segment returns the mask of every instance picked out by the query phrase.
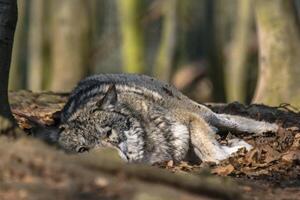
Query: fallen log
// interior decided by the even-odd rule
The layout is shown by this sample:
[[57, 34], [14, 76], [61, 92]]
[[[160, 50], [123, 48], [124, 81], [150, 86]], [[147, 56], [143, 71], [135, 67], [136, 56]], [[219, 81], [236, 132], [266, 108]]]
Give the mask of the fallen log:
[[[183, 195], [188, 199], [192, 199], [196, 196], [211, 199], [236, 199], [240, 198], [240, 193], [233, 181], [228, 180], [210, 175], [175, 174], [162, 169], [150, 166], [126, 164], [121, 161], [115, 151], [111, 149], [106, 149], [94, 151], [85, 154], [75, 155], [68, 155], [33, 138], [25, 137], [13, 140], [3, 137], [0, 140], [0, 156], [1, 160], [0, 167], [0, 195], [1, 199], [5, 199], [13, 190], [15, 195], [19, 195], [18, 191], [28, 199], [55, 199], [60, 198], [69, 199], [79, 199], [84, 194], [89, 197], [115, 199], [109, 195], [118, 196], [118, 199], [141, 199], [146, 196], [150, 199], [154, 199], [159, 196], [162, 199], [179, 199]], [[13, 196], [17, 199], [21, 196]]]

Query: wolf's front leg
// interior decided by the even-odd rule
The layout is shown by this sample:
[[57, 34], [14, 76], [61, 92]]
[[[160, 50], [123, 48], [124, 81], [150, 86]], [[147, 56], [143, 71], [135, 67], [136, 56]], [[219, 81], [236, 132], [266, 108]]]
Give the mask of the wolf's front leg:
[[223, 146], [219, 144], [215, 138], [215, 132], [212, 127], [211, 127], [201, 118], [195, 117], [190, 123], [190, 129], [191, 143], [197, 156], [204, 162], [212, 162], [219, 163], [220, 161], [225, 159], [231, 156], [231, 154], [237, 151], [241, 148], [245, 147], [247, 150], [251, 149], [251, 146], [245, 142], [241, 140], [237, 140], [233, 141], [231, 146]]

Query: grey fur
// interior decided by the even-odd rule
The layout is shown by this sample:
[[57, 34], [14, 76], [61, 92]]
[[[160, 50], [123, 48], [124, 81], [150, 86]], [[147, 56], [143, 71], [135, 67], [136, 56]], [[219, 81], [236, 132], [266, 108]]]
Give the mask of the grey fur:
[[60, 134], [58, 142], [66, 151], [76, 152], [103, 146], [111, 146], [119, 150], [120, 155], [125, 161], [132, 162], [153, 163], [172, 159], [176, 161], [184, 160], [191, 145], [197, 156], [204, 161], [218, 162], [228, 157], [242, 147], [250, 149], [250, 145], [240, 140], [233, 140], [231, 146], [222, 146], [215, 139], [215, 130], [232, 130], [253, 133], [273, 132], [278, 130], [277, 125], [242, 117], [215, 113], [205, 106], [197, 103], [180, 93], [175, 87], [147, 76], [141, 75], [117, 74], [102, 74], [89, 77], [81, 81], [71, 94], [69, 100], [62, 111], [61, 117]]

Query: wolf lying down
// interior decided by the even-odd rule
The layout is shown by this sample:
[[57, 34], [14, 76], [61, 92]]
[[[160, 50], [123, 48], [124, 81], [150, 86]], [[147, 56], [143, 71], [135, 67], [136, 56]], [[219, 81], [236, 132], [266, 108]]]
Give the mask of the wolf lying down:
[[114, 74], [102, 74], [92, 76], [82, 80], [72, 92], [67, 103], [61, 112], [60, 117], [59, 131], [52, 133], [51, 138], [58, 142], [59, 146], [68, 152], [82, 152], [99, 147], [112, 147], [117, 149], [121, 157], [127, 162], [144, 163], [153, 163], [169, 160], [180, 161], [186, 158], [188, 152], [192, 150], [203, 162], [218, 162], [229, 157], [239, 149], [244, 147], [248, 150], [253, 147], [242, 140], [236, 139], [230, 140], [228, 146], [220, 145], [215, 138], [216, 131], [227, 130], [260, 134], [267, 132], [276, 132], [278, 128], [277, 124], [272, 124], [238, 116], [215, 113], [205, 106], [197, 103], [185, 96], [172, 86], [168, 84], [144, 75]]

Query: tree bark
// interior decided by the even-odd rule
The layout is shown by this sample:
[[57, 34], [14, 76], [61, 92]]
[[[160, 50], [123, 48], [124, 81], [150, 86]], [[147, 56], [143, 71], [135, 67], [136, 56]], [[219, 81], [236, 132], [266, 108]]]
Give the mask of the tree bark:
[[171, 74], [172, 67], [175, 51], [176, 42], [177, 28], [177, 8], [178, 4], [177, 0], [168, 0], [163, 3], [163, 27], [160, 45], [157, 56], [154, 68], [154, 74], [158, 79], [166, 81], [169, 81]]
[[256, 0], [256, 17], [258, 30], [259, 40], [260, 67], [258, 83], [253, 101], [258, 103], [262, 103], [276, 106], [281, 103], [289, 103], [300, 108], [300, 89], [299, 85], [300, 79], [300, 33], [299, 24], [294, 5], [294, 1], [290, 0], [276, 0], [262, 1]]
[[15, 30], [17, 21], [17, 0], [0, 0], [0, 78], [1, 82], [0, 87], [0, 133], [5, 132], [14, 127], [15, 123], [14, 124], [14, 119], [11, 113], [9, 104], [8, 99], [8, 84], [10, 64]]
[[247, 58], [248, 52], [250, 31], [251, 27], [252, 11], [251, 0], [244, 0], [242, 1], [238, 1], [237, 17], [235, 27], [234, 26], [233, 38], [231, 44], [229, 59], [226, 70], [226, 91], [227, 101], [231, 102], [233, 101], [237, 101], [245, 103], [246, 94], [247, 66]]
[[85, 0], [54, 0], [53, 11], [53, 27], [52, 50], [52, 66], [53, 64], [52, 79], [50, 89], [53, 91], [70, 91], [75, 85], [75, 84], [85, 76], [89, 70], [88, 65], [89, 64], [88, 60], [90, 52], [90, 32], [91, 34], [90, 26], [88, 4]]
[[122, 43], [122, 56], [123, 68], [125, 72], [130, 73], [141, 73], [145, 72], [145, 55], [144, 34], [142, 26], [143, 2], [144, 1], [138, 0], [118, 0], [119, 11], [119, 15], [120, 19], [119, 21], [121, 29]]

